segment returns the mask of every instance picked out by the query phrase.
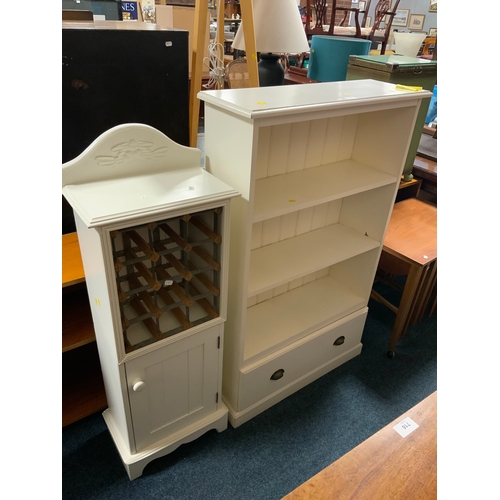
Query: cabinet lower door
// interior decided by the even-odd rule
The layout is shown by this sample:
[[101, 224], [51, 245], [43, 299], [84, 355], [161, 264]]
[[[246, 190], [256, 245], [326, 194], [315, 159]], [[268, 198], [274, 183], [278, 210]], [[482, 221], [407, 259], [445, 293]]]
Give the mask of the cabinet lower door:
[[218, 380], [220, 353], [218, 338], [220, 334], [219, 325], [158, 349], [126, 363], [126, 374], [136, 447], [137, 452], [154, 443], [186, 427], [216, 411], [218, 395]]

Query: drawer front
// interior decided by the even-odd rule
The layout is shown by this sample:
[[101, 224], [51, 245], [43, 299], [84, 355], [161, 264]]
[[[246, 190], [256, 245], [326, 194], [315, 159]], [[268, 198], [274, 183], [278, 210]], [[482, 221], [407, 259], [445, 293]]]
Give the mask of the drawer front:
[[250, 366], [241, 371], [238, 411], [242, 411], [255, 403], [292, 383], [299, 378], [322, 365], [335, 359], [360, 343], [368, 309], [364, 308], [340, 320], [329, 325], [283, 349], [274, 355]]

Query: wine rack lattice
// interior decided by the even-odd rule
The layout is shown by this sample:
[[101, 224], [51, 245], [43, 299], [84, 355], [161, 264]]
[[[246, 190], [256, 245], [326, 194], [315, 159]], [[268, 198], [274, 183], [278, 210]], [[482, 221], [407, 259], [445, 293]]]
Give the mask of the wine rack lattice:
[[166, 219], [111, 232], [111, 241], [125, 347], [127, 353], [181, 332], [219, 316], [220, 276], [220, 256], [221, 240], [220, 231], [223, 208], [217, 208]]

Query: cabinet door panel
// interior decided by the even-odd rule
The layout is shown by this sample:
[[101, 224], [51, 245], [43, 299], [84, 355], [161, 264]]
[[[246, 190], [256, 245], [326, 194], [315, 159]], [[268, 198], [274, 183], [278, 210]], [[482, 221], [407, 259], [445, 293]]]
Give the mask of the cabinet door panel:
[[218, 384], [219, 349], [218, 344], [219, 327], [214, 327], [209, 330], [189, 337], [132, 360], [126, 363], [127, 382], [137, 451], [189, 425], [216, 410], [216, 396]]
[[[316, 332], [288, 347], [283, 349], [272, 356], [241, 371], [241, 389], [238, 409], [243, 410], [263, 399], [291, 384], [302, 376], [341, 355], [360, 344], [363, 329], [367, 313], [367, 308], [363, 308], [355, 313]], [[341, 337], [343, 337], [339, 345], [333, 343]]]

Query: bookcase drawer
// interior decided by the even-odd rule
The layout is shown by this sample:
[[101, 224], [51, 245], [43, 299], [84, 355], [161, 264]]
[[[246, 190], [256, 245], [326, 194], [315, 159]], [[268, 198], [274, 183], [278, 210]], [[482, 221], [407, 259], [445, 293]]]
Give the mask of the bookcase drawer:
[[360, 343], [368, 309], [366, 307], [332, 324], [327, 326], [279, 351], [276, 355], [270, 356], [261, 361], [241, 370], [241, 390], [239, 399], [238, 410], [246, 408], [282, 389], [313, 370], [337, 358]]

